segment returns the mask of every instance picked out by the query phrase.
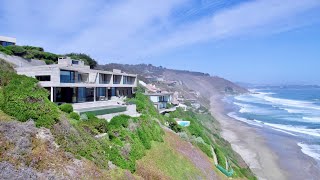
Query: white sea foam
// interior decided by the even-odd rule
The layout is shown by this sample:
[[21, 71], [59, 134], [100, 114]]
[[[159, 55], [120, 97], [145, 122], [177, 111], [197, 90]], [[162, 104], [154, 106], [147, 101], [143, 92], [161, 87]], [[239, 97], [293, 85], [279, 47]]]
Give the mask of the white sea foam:
[[[312, 102], [308, 101], [295, 100], [280, 98], [271, 97], [269, 93], [259, 93], [255, 94], [250, 95], [264, 100], [267, 102], [270, 102], [277, 105], [284, 106], [285, 109], [289, 111], [288, 112], [298, 111], [299, 109], [299, 108], [306, 109], [320, 110], [320, 106], [316, 105]], [[297, 108], [298, 110], [296, 110]]]
[[312, 122], [320, 122], [320, 117], [303, 117], [302, 119]]
[[298, 136], [297, 135], [284, 130], [279, 129], [275, 128], [270, 128], [272, 129], [276, 131], [277, 131], [287, 134], [294, 136]]
[[239, 112], [242, 113], [250, 113], [261, 114], [265, 115], [268, 114], [272, 114], [273, 112], [265, 108], [263, 108], [253, 105], [247, 104], [236, 102], [233, 103], [241, 108], [240, 109]]
[[246, 123], [252, 125], [260, 127], [262, 127], [262, 124], [258, 123], [253, 120], [248, 120], [248, 119], [237, 116], [234, 112], [231, 112], [227, 114], [228, 116], [232, 118]]
[[307, 129], [306, 127], [300, 126], [285, 125], [277, 124], [268, 123], [264, 123], [265, 125], [278, 129], [286, 131], [308, 135], [318, 137], [320, 137], [320, 129]]
[[305, 154], [315, 159], [320, 161], [320, 145], [310, 145], [302, 143], [298, 143], [298, 147], [299, 146], [301, 147], [301, 151]]

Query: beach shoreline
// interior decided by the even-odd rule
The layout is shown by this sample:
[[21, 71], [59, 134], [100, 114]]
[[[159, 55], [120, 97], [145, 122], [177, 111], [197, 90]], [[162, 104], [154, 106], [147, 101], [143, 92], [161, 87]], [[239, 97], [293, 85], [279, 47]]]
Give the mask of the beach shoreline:
[[210, 100], [211, 104], [211, 108], [210, 110], [213, 116], [218, 120], [221, 125], [222, 133], [222, 137], [228, 141], [231, 145], [234, 150], [241, 156], [256, 176], [260, 179], [288, 179], [288, 175], [285, 171], [280, 168], [279, 163], [279, 159], [275, 153], [266, 145], [265, 138], [257, 133], [254, 129], [248, 126], [242, 122], [235, 120], [228, 116], [227, 116], [224, 108], [224, 104], [221, 99], [221, 96], [213, 96]]
[[221, 136], [230, 143], [232, 147], [243, 159], [258, 178], [259, 179], [268, 179], [272, 180], [287, 179], [316, 179], [320, 178], [319, 165], [311, 158], [301, 152], [301, 148], [297, 145], [297, 141], [289, 137], [287, 137], [279, 132], [277, 133], [271, 130], [260, 128], [256, 128], [238, 120], [233, 119], [226, 114], [228, 113], [226, 103], [222, 100], [223, 96], [218, 95], [210, 97], [210, 110], [212, 114], [219, 122], [221, 126]]

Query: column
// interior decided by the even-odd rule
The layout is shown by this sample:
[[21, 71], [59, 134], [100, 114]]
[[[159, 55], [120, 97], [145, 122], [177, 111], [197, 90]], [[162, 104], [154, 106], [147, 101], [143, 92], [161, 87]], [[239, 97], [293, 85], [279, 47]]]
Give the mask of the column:
[[94, 87], [94, 103], [96, 100], [96, 87]]
[[54, 88], [52, 87], [50, 87], [50, 101], [53, 102], [55, 101], [53, 101], [54, 97]]

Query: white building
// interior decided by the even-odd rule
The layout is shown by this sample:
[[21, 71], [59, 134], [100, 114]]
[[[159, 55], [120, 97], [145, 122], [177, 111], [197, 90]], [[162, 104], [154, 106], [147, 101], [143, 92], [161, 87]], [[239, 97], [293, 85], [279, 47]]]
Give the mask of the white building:
[[137, 75], [124, 73], [119, 70], [113, 70], [113, 72], [89, 69], [91, 68], [89, 66], [85, 65], [83, 61], [63, 57], [58, 59], [58, 64], [47, 65], [26, 67], [21, 67], [15, 68], [18, 74], [29, 76], [38, 79], [41, 86], [49, 90], [50, 94], [50, 99], [52, 102], [63, 103], [74, 103], [95, 101], [111, 99], [112, 96], [130, 96], [132, 95], [137, 84]]
[[158, 92], [160, 93], [146, 93], [145, 95], [149, 96], [151, 101], [154, 103], [155, 107], [159, 110], [167, 108], [167, 104], [172, 102], [172, 93], [162, 92]]

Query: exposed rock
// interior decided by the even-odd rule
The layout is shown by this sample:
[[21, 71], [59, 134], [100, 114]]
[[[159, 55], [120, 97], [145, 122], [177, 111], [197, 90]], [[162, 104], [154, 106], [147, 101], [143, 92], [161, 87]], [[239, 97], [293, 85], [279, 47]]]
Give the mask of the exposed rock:
[[110, 160], [108, 163], [108, 167], [109, 169], [113, 169], [117, 168], [116, 164], [115, 166]]
[[26, 167], [22, 167], [18, 169], [15, 168], [15, 166], [8, 162], [4, 161], [5, 162], [0, 162], [0, 179], [5, 180], [13, 180], [11, 179], [20, 180], [27, 180], [38, 179], [38, 177], [37, 172], [32, 169], [33, 168]]
[[108, 135], [107, 133], [101, 133], [103, 134], [99, 134], [94, 137], [97, 138], [99, 138], [97, 139], [102, 138]]
[[44, 128], [40, 128], [39, 130], [38, 128], [38, 131], [36, 135], [37, 138], [49, 143], [52, 147], [56, 148], [56, 149], [60, 147], [55, 143], [54, 138], [52, 134], [49, 129]]

